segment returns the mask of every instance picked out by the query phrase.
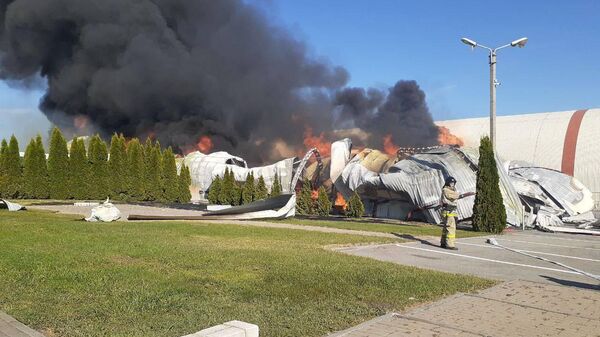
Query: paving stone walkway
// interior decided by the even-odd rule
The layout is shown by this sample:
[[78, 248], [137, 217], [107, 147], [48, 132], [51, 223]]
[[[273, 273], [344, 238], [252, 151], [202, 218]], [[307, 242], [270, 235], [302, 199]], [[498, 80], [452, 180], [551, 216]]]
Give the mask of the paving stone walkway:
[[404, 313], [392, 313], [372, 320], [347, 330], [336, 333], [329, 336], [336, 337], [431, 336], [589, 336], [596, 337], [600, 336], [600, 295], [599, 291], [516, 280], [507, 282], [474, 294], [459, 294]]
[[5, 313], [0, 311], [0, 337], [44, 337], [42, 334], [24, 325]]

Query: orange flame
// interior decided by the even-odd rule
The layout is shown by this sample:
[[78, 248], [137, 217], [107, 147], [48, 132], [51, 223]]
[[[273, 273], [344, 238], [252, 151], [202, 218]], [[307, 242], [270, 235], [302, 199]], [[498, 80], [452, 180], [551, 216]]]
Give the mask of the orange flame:
[[334, 206], [342, 208], [344, 210], [346, 210], [347, 206], [347, 204], [344, 198], [341, 193], [338, 192], [337, 195], [336, 199], [334, 203]]
[[307, 149], [316, 148], [319, 152], [322, 157], [326, 157], [330, 155], [331, 149], [331, 143], [325, 139], [324, 133], [322, 133], [318, 136], [314, 136], [312, 128], [306, 126], [304, 134], [304, 144]]
[[201, 152], [206, 154], [210, 152], [214, 146], [214, 145], [210, 137], [206, 136], [201, 136], [198, 140], [197, 145], [197, 149]]
[[399, 147], [393, 143], [392, 136], [393, 135], [389, 134], [385, 136], [384, 135], [383, 140], [384, 152], [389, 155], [394, 156], [397, 154]]
[[317, 200], [319, 195], [319, 194], [318, 190], [312, 190], [311, 195], [311, 199], [313, 200]]
[[449, 129], [446, 127], [442, 126], [438, 126], [438, 143], [441, 145], [452, 145], [463, 146], [464, 144], [463, 140], [457, 136], [451, 133]]

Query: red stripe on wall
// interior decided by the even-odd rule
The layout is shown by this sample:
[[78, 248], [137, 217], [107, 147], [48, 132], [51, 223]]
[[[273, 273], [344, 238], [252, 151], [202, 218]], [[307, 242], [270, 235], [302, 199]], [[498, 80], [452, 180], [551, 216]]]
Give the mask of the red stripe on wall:
[[564, 173], [573, 176], [574, 174], [575, 160], [577, 144], [578, 135], [582, 120], [587, 110], [578, 110], [573, 113], [569, 122], [564, 142], [562, 159], [561, 170]]

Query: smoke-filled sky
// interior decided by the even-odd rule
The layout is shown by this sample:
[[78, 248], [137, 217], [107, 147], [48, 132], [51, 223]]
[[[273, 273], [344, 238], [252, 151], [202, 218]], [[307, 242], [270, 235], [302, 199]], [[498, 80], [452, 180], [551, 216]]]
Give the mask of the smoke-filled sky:
[[[393, 29], [378, 31], [377, 36], [397, 36], [399, 42], [380, 40], [377, 48], [373, 48], [374, 39], [353, 44], [358, 22], [350, 23], [356, 4], [336, 5], [340, 11], [329, 17], [330, 25], [319, 26], [318, 19], [329, 12], [326, 4], [308, 3], [314, 12], [294, 11], [300, 20], [309, 20], [306, 36], [295, 29], [293, 35], [270, 11], [272, 7], [260, 7], [240, 1], [144, 0], [20, 0], [10, 1], [0, 0], [0, 77], [13, 87], [33, 89], [33, 94], [45, 93], [40, 106], [49, 120], [61, 126], [86, 132], [100, 131], [107, 135], [117, 131], [132, 136], [154, 135], [163, 142], [186, 150], [202, 136], [211, 136], [216, 149], [227, 150], [254, 161], [265, 161], [297, 152], [308, 127], [316, 134], [334, 129], [360, 127], [371, 135], [366, 144], [378, 148], [384, 135], [391, 133], [396, 144], [410, 146], [430, 145], [435, 142], [437, 133], [425, 102], [425, 94], [411, 78], [418, 78], [411, 70], [430, 64], [433, 70], [449, 61], [437, 47], [434, 54], [423, 36], [444, 26], [443, 22], [425, 27], [411, 23], [410, 6], [397, 13], [404, 20]], [[364, 70], [371, 70], [391, 87], [377, 85], [377, 89], [356, 87], [356, 81], [349, 82], [354, 72], [364, 76]], [[349, 71], [327, 58], [332, 54], [337, 62], [341, 55], [360, 54], [371, 56], [361, 60], [363, 67]], [[399, 45], [406, 55], [424, 54], [424, 59], [399, 59], [385, 73], [374, 71], [398, 51]], [[284, 1], [279, 3], [284, 20], [289, 23], [289, 12], [300, 5]], [[389, 7], [376, 21], [394, 23]], [[2, 115], [13, 116], [24, 107], [8, 107]], [[399, 43], [410, 36], [423, 40], [421, 44]], [[331, 52], [330, 47], [347, 40], [346, 47]], [[362, 25], [361, 32], [373, 32], [373, 24]], [[319, 53], [303, 40], [317, 44]], [[482, 64], [485, 69], [485, 55], [479, 55]], [[376, 12], [380, 5], [368, 5]], [[10, 117], [12, 124], [20, 124]], [[349, 25], [354, 28], [343, 31]]]
[[383, 136], [390, 133], [397, 144], [415, 146], [436, 144], [437, 132], [425, 102], [425, 96], [415, 81], [400, 81], [388, 91], [345, 89], [350, 74], [344, 68], [330, 63], [327, 59], [310, 55], [305, 44], [280, 27], [270, 23], [260, 10], [239, 0], [203, 1], [179, 0], [5, 0], [0, 2], [1, 36], [0, 77], [15, 85], [34, 87], [42, 81], [48, 84], [39, 107], [52, 123], [75, 133], [101, 132], [106, 135], [119, 131], [128, 136], [154, 136], [163, 143], [184, 151], [192, 149], [202, 135], [210, 137], [216, 148], [241, 153], [262, 162], [290, 154], [273, 152], [275, 144], [283, 143], [294, 152], [302, 145], [306, 128], [318, 133], [334, 130], [341, 119], [348, 127], [357, 126], [371, 133], [370, 145], [379, 145]]

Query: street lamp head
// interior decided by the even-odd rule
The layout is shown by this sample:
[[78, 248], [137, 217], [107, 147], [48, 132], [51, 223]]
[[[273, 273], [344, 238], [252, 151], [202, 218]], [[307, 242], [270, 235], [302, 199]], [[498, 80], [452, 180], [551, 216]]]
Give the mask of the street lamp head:
[[527, 36], [522, 38], [518, 39], [510, 43], [512, 44], [509, 44], [513, 47], [518, 46], [520, 48], [524, 47], [528, 40]]
[[478, 44], [474, 41], [467, 38], [461, 38], [461, 41], [465, 44], [471, 46], [473, 48], [475, 48], [477, 45]]

